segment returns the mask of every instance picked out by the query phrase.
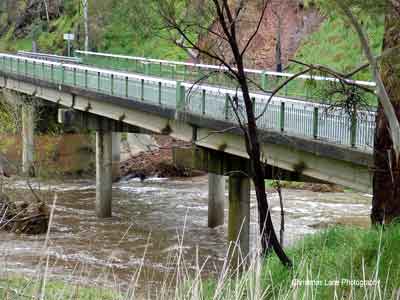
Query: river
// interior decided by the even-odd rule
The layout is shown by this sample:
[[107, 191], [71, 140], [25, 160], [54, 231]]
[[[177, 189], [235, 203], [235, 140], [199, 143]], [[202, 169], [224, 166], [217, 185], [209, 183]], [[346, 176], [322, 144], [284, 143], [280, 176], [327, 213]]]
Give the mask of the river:
[[[226, 225], [215, 229], [207, 229], [207, 176], [183, 180], [173, 179], [149, 179], [142, 183], [135, 179], [121, 182], [115, 185], [113, 191], [113, 218], [105, 220], [97, 219], [94, 212], [95, 196], [95, 188], [94, 181], [84, 180], [73, 180], [35, 185], [51, 204], [55, 192], [58, 196], [50, 237], [48, 252], [50, 258], [49, 276], [56, 279], [68, 280], [121, 288], [126, 288], [135, 273], [142, 265], [142, 270], [139, 280], [139, 289], [143, 292], [159, 289], [176, 268], [174, 264], [178, 248], [182, 250], [187, 270], [195, 270], [197, 252], [200, 265], [206, 262], [203, 274], [209, 276], [218, 273], [226, 256]], [[371, 196], [357, 193], [319, 193], [301, 190], [283, 190], [286, 215], [286, 245], [292, 244], [306, 234], [310, 234], [331, 224], [353, 224], [368, 226]], [[44, 252], [43, 247], [46, 236], [27, 236], [0, 232], [0, 272], [22, 274], [34, 277], [37, 273], [37, 263]], [[252, 214], [251, 239], [255, 245], [257, 227], [255, 195], [252, 191], [251, 210]], [[279, 229], [280, 210], [277, 194], [269, 194], [275, 224]], [[26, 183], [18, 181], [7, 187], [21, 194], [28, 192]], [[179, 247], [182, 239], [184, 247]]]

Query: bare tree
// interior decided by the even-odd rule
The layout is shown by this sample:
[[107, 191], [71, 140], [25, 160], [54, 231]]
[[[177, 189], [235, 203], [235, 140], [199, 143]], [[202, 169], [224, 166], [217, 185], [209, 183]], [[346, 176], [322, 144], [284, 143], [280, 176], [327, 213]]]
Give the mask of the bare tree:
[[[236, 1], [218, 0], [205, 1], [202, 10], [198, 12], [198, 18], [188, 20], [180, 16], [176, 8], [176, 2], [172, 0], [161, 0], [159, 4], [159, 11], [164, 21], [167, 30], [184, 39], [186, 45], [203, 56], [213, 60], [227, 68], [226, 76], [230, 77], [237, 85], [237, 89], [242, 92], [243, 106], [237, 96], [230, 99], [230, 104], [244, 137], [246, 150], [250, 159], [252, 170], [251, 178], [254, 184], [258, 206], [259, 224], [259, 229], [263, 254], [267, 254], [273, 249], [284, 265], [291, 266], [291, 261], [285, 253], [277, 237], [272, 220], [266, 193], [265, 178], [265, 163], [260, 146], [259, 132], [256, 122], [256, 117], [253, 100], [250, 95], [249, 81], [245, 73], [245, 60], [247, 51], [254, 40], [264, 20], [266, 11], [271, 1], [264, 0], [258, 17], [254, 25], [254, 29], [244, 42], [240, 43], [237, 33], [241, 23], [241, 18], [248, 5], [247, 1]], [[205, 32], [214, 38], [212, 45], [203, 46], [198, 43], [193, 36], [192, 32], [197, 32], [197, 37]]]

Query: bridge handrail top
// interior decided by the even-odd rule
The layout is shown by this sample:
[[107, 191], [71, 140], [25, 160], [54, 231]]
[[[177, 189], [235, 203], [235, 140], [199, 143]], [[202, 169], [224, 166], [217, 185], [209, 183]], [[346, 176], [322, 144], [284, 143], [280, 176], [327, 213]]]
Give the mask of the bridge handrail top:
[[[114, 54], [88, 51], [75, 50], [76, 53], [93, 55], [96, 56], [100, 56], [117, 58], [121, 58], [131, 60], [140, 60], [148, 62], [152, 62], [168, 64], [173, 65], [183, 65], [202, 68], [218, 70], [228, 70], [228, 68], [224, 66], [201, 64], [190, 63], [177, 61], [173, 61], [140, 57]], [[264, 74], [279, 77], [291, 77], [296, 75], [292, 73], [269, 71], [265, 70], [249, 69], [245, 69], [245, 72], [249, 73], [258, 74]], [[306, 75], [302, 75], [297, 77], [297, 78], [306, 80], [310, 79], [318, 81], [338, 81], [338, 79], [330, 77], [316, 76]], [[377, 83], [369, 81], [351, 80], [349, 78], [348, 82], [360, 85], [365, 86], [375, 87]], [[237, 68], [231, 68], [235, 70]]]
[[78, 61], [81, 59], [74, 57], [70, 57], [58, 55], [45, 53], [36, 52], [32, 52], [20, 50], [16, 53], [19, 55], [20, 54], [30, 55], [32, 56], [45, 57], [61, 59], [69, 60], [73, 61], [74, 60]]
[[167, 84], [176, 85], [176, 81], [168, 80], [155, 77], [146, 76], [133, 74], [131, 73], [121, 72], [93, 67], [85, 66], [76, 64], [66, 63], [55, 62], [42, 59], [30, 58], [30, 57], [14, 55], [10, 54], [0, 53], [0, 56], [11, 57], [9, 58], [19, 59], [42, 64], [51, 65], [62, 67], [65, 67], [78, 70], [97, 72], [110, 75], [116, 75], [116, 76], [132, 78], [141, 80], [142, 79], [150, 81], [159, 82]]
[[[40, 64], [51, 65], [73, 69], [118, 76], [124, 78], [128, 77], [134, 79], [166, 84], [175, 87], [179, 81], [167, 80], [155, 77], [134, 74], [92, 67], [75, 64], [68, 64], [39, 59], [32, 58], [10, 54], [0, 53], [0, 57], [8, 57], [25, 61], [35, 62]], [[196, 84], [185, 82], [179, 82], [183, 87], [197, 91], [205, 90], [205, 91], [216, 94], [225, 94], [242, 96], [242, 92], [231, 89]], [[328, 108], [329, 105], [321, 103], [311, 102], [276, 96], [274, 96], [270, 102], [284, 102], [288, 104], [299, 104], [305, 107], [311, 107]], [[264, 100], [266, 101], [271, 97], [267, 94], [255, 93], [250, 93], [250, 96], [260, 100]]]

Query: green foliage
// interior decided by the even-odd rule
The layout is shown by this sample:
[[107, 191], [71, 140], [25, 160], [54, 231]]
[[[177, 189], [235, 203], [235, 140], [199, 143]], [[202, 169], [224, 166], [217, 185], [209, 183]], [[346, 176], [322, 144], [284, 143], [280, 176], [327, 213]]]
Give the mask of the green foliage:
[[[295, 59], [308, 63], [328, 66], [342, 72], [349, 72], [366, 61], [363, 54], [358, 37], [353, 30], [343, 18], [337, 15], [331, 15], [325, 19], [319, 30], [309, 36], [304, 42], [296, 54]], [[375, 54], [379, 55], [381, 52], [384, 29], [383, 21], [383, 17], [377, 19], [364, 15], [361, 20], [371, 41], [371, 46]], [[356, 78], [362, 80], [371, 80], [372, 76], [368, 68], [360, 73]], [[292, 70], [300, 70], [299, 66], [292, 67]]]

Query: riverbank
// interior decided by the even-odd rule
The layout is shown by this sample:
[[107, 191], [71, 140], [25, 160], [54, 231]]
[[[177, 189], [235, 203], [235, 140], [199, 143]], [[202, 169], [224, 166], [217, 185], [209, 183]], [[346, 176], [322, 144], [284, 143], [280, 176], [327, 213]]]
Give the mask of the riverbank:
[[[235, 271], [229, 276], [223, 271], [218, 276], [219, 282], [209, 279], [197, 280], [202, 277], [195, 273], [172, 287], [175, 296], [171, 298], [166, 295], [159, 295], [163, 299], [267, 299], [398, 299], [400, 283], [400, 226], [392, 226], [384, 230], [374, 229], [363, 229], [355, 227], [334, 227], [316, 234], [307, 236], [286, 251], [295, 263], [293, 269], [289, 270], [282, 266], [275, 256], [267, 259], [260, 268], [254, 260], [249, 271], [237, 277]], [[115, 291], [111, 288], [99, 287], [86, 287], [81, 284], [50, 280], [47, 284], [45, 291], [48, 300], [57, 295], [57, 299], [70, 299], [71, 295], [75, 299], [128, 299], [126, 292]], [[13, 278], [8, 280], [0, 279], [0, 295], [4, 300], [6, 295], [17, 295], [23, 287], [27, 286], [23, 291], [23, 296], [9, 298], [18, 300], [37, 295], [39, 286], [37, 282], [32, 282], [27, 279], [17, 279]], [[179, 272], [184, 270], [178, 270], [176, 266], [175, 272]], [[155, 299], [146, 297], [141, 299]]]
[[217, 287], [219, 283], [214, 282], [207, 285], [205, 299], [213, 299], [217, 293], [224, 293], [227, 299], [248, 299], [244, 296], [250, 294], [264, 296], [267, 299], [399, 299], [400, 293], [400, 254], [398, 250], [400, 246], [400, 226], [387, 227], [383, 230], [378, 228], [365, 229], [354, 227], [345, 227], [337, 226], [313, 235], [309, 235], [292, 247], [286, 250], [293, 262], [293, 269], [284, 268], [275, 256], [263, 263], [259, 270], [254, 260], [251, 270], [238, 280], [233, 276], [220, 292]]

